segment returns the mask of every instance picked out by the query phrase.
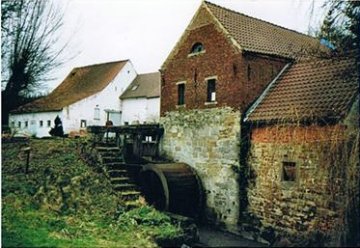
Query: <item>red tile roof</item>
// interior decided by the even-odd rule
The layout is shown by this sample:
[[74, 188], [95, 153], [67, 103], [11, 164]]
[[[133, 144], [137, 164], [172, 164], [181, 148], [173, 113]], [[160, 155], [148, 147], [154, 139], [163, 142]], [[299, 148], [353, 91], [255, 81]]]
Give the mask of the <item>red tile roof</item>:
[[160, 74], [159, 72], [155, 72], [153, 73], [141, 74], [136, 77], [135, 79], [121, 96], [120, 98], [123, 99], [137, 98], [141, 97], [150, 98], [160, 97]]
[[277, 55], [285, 57], [292, 58], [319, 50], [319, 48], [323, 51], [328, 50], [320, 44], [319, 40], [307, 35], [288, 29], [279, 26], [259, 19], [242, 14], [237, 12], [214, 4], [209, 2], [204, 2], [210, 11], [236, 41], [244, 51], [254, 52], [272, 55]]
[[61, 84], [52, 92], [49, 95], [22, 106], [11, 112], [14, 113], [39, 112], [58, 111], [63, 108], [97, 93], [103, 90], [116, 76], [121, 70], [128, 60], [118, 61], [100, 64], [91, 65], [77, 68], [74, 68]]
[[298, 62], [292, 65], [276, 80], [271, 83], [268, 88], [254, 105], [248, 111], [246, 119], [252, 121], [278, 121], [282, 120], [287, 121], [293, 121], [319, 119], [338, 119], [343, 117], [349, 110], [353, 101], [358, 94], [359, 80], [356, 64], [356, 60], [353, 55], [348, 57], [338, 57], [330, 59], [317, 59]]

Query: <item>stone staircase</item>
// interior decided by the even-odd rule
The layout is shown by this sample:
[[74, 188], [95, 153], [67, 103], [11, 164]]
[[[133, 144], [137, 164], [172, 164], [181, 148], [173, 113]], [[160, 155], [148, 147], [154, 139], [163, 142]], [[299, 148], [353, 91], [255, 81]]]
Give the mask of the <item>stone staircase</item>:
[[127, 208], [131, 208], [139, 206], [139, 198], [141, 194], [134, 180], [130, 175], [126, 167], [126, 164], [123, 157], [122, 150], [114, 144], [108, 143], [97, 143], [95, 148], [97, 155], [97, 159], [101, 164], [105, 173], [105, 175], [109, 178], [113, 188], [124, 201]]

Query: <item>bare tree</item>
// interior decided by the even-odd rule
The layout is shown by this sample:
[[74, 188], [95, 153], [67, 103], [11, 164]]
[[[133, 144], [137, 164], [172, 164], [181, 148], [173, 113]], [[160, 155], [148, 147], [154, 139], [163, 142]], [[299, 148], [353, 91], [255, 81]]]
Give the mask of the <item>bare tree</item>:
[[8, 119], [8, 113], [15, 108], [24, 103], [28, 97], [35, 94], [45, 82], [51, 80], [50, 72], [63, 63], [61, 56], [67, 44], [59, 47], [60, 29], [62, 25], [63, 15], [59, 9], [55, 7], [51, 1], [35, 0], [1, 0], [2, 16], [2, 119], [2, 123], [7, 125]]

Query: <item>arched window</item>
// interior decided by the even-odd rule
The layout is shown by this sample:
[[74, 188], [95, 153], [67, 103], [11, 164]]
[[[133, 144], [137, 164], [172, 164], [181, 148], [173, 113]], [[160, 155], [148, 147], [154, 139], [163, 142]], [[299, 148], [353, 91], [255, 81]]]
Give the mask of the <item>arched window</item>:
[[204, 50], [203, 44], [198, 42], [196, 43], [192, 46], [191, 53], [198, 53]]

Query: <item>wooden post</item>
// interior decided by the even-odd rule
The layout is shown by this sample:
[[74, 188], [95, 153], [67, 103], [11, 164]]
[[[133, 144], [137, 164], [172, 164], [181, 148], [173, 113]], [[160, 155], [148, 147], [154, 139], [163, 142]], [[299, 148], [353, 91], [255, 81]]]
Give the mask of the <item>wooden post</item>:
[[113, 123], [110, 119], [109, 121], [109, 116], [107, 117], [108, 119], [106, 122], [106, 143], [108, 143], [108, 140], [109, 128], [113, 126]]
[[26, 147], [22, 149], [25, 153], [26, 155], [26, 159], [25, 170], [25, 174], [28, 174], [30, 162], [30, 153], [31, 149], [30, 147]]

